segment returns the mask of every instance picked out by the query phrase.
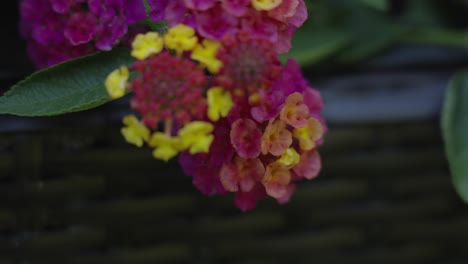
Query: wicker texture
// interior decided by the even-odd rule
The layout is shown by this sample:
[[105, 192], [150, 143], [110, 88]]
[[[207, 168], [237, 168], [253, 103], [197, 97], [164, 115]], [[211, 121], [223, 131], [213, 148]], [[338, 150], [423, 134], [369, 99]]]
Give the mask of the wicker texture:
[[464, 240], [468, 235], [468, 213], [451, 186], [437, 125], [433, 122], [379, 124], [333, 125], [322, 149], [324, 169], [320, 177], [312, 181], [302, 183], [290, 203], [281, 207], [269, 201], [262, 201], [254, 212], [240, 213], [232, 204], [231, 197], [203, 197], [191, 185], [190, 178], [181, 174], [176, 163], [165, 164], [153, 160], [148, 149], [136, 149], [123, 143], [117, 129], [44, 131], [32, 133], [3, 133], [0, 138], [0, 161], [1, 188], [0, 197], [1, 263], [265, 263], [308, 262], [327, 263], [459, 263], [466, 258]]

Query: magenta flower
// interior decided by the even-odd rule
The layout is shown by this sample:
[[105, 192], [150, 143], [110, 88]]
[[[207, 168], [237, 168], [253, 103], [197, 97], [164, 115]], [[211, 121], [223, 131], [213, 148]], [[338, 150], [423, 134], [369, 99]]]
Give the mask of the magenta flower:
[[204, 194], [209, 195], [227, 193], [223, 186], [220, 179], [220, 172], [222, 165], [228, 162], [233, 158], [234, 150], [229, 140], [230, 127], [226, 120], [222, 118], [217, 124], [213, 132], [214, 136], [214, 140], [211, 145], [209, 153], [202, 153], [194, 155], [190, 155], [187, 151], [180, 153], [179, 162], [185, 174], [193, 178], [193, 183], [197, 189]]
[[244, 118], [236, 120], [232, 125], [231, 131], [230, 135], [231, 143], [239, 156], [243, 158], [254, 158], [259, 156], [261, 150], [260, 145], [262, 134], [261, 130], [258, 128], [258, 124], [253, 121], [254, 120]]
[[233, 91], [236, 89], [240, 90], [235, 95], [238, 99], [248, 95], [254, 95], [261, 92], [264, 93], [268, 92], [274, 81], [280, 75], [282, 66], [273, 49], [273, 44], [264, 40], [253, 40], [245, 37], [240, 33], [235, 35], [229, 35], [223, 38], [222, 46], [218, 52], [217, 57], [222, 61], [223, 65], [215, 79], [216, 83], [226, 89]]
[[247, 192], [237, 192], [234, 198], [234, 203], [236, 207], [245, 212], [251, 210], [255, 208], [257, 203], [257, 200], [264, 198], [266, 195], [264, 187], [260, 184], [258, 184], [254, 186], [254, 187], [251, 191]]
[[109, 50], [118, 43], [124, 37], [128, 30], [128, 25], [143, 20], [146, 16], [143, 1], [125, 0], [21, 0], [20, 5], [21, 20], [20, 25], [22, 36], [28, 40], [28, 51], [34, 63], [40, 68], [49, 66], [70, 59], [100, 50]]
[[165, 20], [172, 26], [182, 23], [195, 27], [196, 31], [203, 37], [217, 40], [221, 40], [226, 34], [235, 34], [238, 32], [244, 32], [248, 38], [267, 40], [273, 44], [273, 48], [276, 53], [284, 53], [288, 51], [291, 45], [291, 37], [296, 28], [300, 27], [307, 18], [307, 10], [303, 0], [284, 0], [278, 5], [265, 6], [263, 10], [248, 0], [175, 0], [171, 1], [165, 0], [149, 0], [149, 4], [152, 10], [150, 14], [152, 19], [156, 21], [160, 21]]
[[69, 19], [66, 27], [64, 33], [65, 38], [69, 40], [71, 44], [75, 46], [81, 44], [89, 42], [94, 36], [95, 32], [95, 28], [98, 22], [97, 18], [94, 14], [90, 13], [82, 12], [78, 12], [72, 14]]

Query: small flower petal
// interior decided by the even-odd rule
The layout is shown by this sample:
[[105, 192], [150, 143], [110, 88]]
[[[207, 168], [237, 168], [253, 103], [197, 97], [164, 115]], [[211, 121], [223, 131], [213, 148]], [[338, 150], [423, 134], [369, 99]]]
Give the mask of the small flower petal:
[[244, 159], [238, 156], [236, 156], [232, 162], [223, 165], [220, 172], [220, 179], [223, 186], [227, 191], [234, 192], [240, 191], [244, 192], [248, 192], [252, 190], [257, 182], [261, 180], [265, 173], [265, 168], [261, 161], [257, 158], [253, 159]]
[[218, 121], [222, 117], [226, 117], [232, 108], [234, 104], [231, 95], [228, 91], [224, 91], [223, 87], [213, 87], [207, 91], [208, 111], [208, 116], [210, 120], [214, 121]]
[[288, 148], [286, 151], [277, 161], [278, 162], [286, 166], [288, 166], [290, 167], [295, 165], [299, 163], [300, 160], [300, 156], [294, 148]]
[[320, 122], [315, 118], [312, 117], [307, 120], [306, 126], [302, 128], [298, 128], [294, 129], [293, 133], [294, 137], [298, 139], [299, 141], [299, 146], [301, 150], [307, 151], [313, 149], [316, 145], [316, 141], [320, 140], [322, 138], [323, 132], [323, 128]]
[[111, 72], [108, 76], [105, 81], [105, 86], [107, 91], [111, 98], [115, 99], [124, 96], [127, 83], [129, 76], [129, 71], [127, 67], [123, 66], [119, 69], [117, 69]]
[[276, 120], [272, 119], [269, 122], [262, 137], [261, 148], [262, 153], [265, 155], [269, 153], [276, 156], [280, 156], [284, 154], [287, 149], [291, 146], [292, 142], [292, 137], [291, 132], [286, 129], [286, 125], [284, 121], [280, 120]]
[[296, 128], [300, 128], [305, 126], [307, 122], [309, 115], [309, 110], [303, 99], [303, 95], [297, 92], [294, 92], [287, 97], [285, 104], [282, 109], [280, 113], [280, 119], [284, 121], [288, 124]]
[[133, 144], [139, 147], [143, 145], [144, 141], [146, 141], [149, 139], [150, 131], [146, 126], [142, 123], [133, 115], [128, 115], [123, 118], [123, 123], [127, 126], [122, 128], [121, 127], [121, 132], [124, 137], [128, 143]]
[[160, 159], [166, 161], [176, 156], [179, 152], [181, 148], [181, 143], [179, 138], [169, 136], [161, 132], [155, 132], [152, 136], [149, 142], [150, 147], [155, 147], [153, 155], [156, 159]]
[[293, 170], [298, 176], [303, 177], [310, 180], [311, 179], [315, 178], [317, 176], [321, 169], [321, 159], [319, 153], [315, 150], [311, 150], [313, 151], [307, 151], [301, 154], [300, 161], [297, 165], [292, 168]]
[[268, 11], [273, 9], [277, 7], [281, 4], [282, 0], [253, 0], [251, 1], [254, 8], [259, 11]]
[[278, 199], [282, 197], [287, 194], [288, 190], [288, 186], [291, 180], [291, 173], [288, 167], [287, 167], [282, 164], [277, 162], [274, 162], [267, 165], [265, 175], [262, 180], [264, 186], [267, 194], [272, 197]]
[[131, 55], [136, 58], [140, 60], [145, 59], [150, 56], [159, 53], [163, 48], [163, 40], [157, 32], [149, 32], [145, 34], [138, 34], [132, 43], [132, 48]]
[[202, 65], [206, 67], [210, 73], [214, 74], [218, 73], [220, 68], [222, 67], [222, 63], [216, 56], [218, 50], [221, 45], [220, 43], [209, 39], [204, 39], [202, 43], [197, 45], [193, 50], [191, 54], [191, 58], [197, 61], [199, 61]]
[[182, 149], [189, 149], [189, 154], [204, 153], [208, 153], [212, 142], [213, 142], [214, 138], [212, 134], [214, 128], [212, 124], [207, 122], [201, 121], [194, 121], [186, 124], [183, 128], [179, 130], [178, 134], [181, 140]]
[[259, 156], [261, 149], [261, 143], [262, 133], [260, 129], [258, 128], [258, 124], [252, 120], [247, 118], [237, 119], [232, 125], [232, 128], [230, 134], [230, 141], [239, 156], [243, 158], [255, 158]]
[[198, 39], [193, 28], [183, 24], [179, 24], [167, 30], [169, 31], [164, 35], [164, 42], [166, 47], [175, 50], [180, 55], [183, 51], [189, 51], [193, 50], [198, 42]]

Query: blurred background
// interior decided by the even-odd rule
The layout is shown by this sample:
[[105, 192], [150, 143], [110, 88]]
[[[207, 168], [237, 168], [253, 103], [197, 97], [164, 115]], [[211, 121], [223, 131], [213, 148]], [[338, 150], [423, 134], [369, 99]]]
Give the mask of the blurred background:
[[[439, 115], [444, 92], [452, 75], [468, 65], [468, 0], [399, 0], [391, 1], [353, 0], [307, 0], [310, 18], [296, 35], [290, 55], [300, 61], [311, 84], [322, 92], [325, 103], [324, 114], [330, 128], [321, 151], [324, 170], [318, 178], [301, 184], [290, 202], [282, 207], [271, 201], [261, 201], [256, 209], [243, 214], [232, 205], [232, 197], [205, 197], [193, 187], [190, 178], [183, 175], [176, 162], [162, 163], [153, 159], [148, 149], [137, 149], [125, 143], [119, 134], [120, 119], [127, 110], [127, 102], [117, 101], [89, 111], [48, 118], [22, 118], [0, 114], [0, 264], [33, 263], [116, 263], [121, 264], [174, 263], [413, 263], [463, 264], [468, 262], [468, 207], [460, 200], [451, 184], [439, 127]], [[27, 58], [25, 44], [18, 35], [18, 1], [7, 1], [1, 10], [3, 36], [0, 51], [0, 94], [34, 70]]]

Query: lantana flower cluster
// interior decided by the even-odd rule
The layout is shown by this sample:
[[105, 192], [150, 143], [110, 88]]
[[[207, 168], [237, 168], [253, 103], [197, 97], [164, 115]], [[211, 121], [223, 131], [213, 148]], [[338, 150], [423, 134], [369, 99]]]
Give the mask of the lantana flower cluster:
[[148, 0], [151, 10], [150, 17], [157, 22], [163, 20], [168, 22], [169, 26], [174, 26], [181, 23], [188, 25], [194, 28], [201, 37], [220, 41], [224, 36], [229, 34], [233, 35], [241, 31], [253, 38], [258, 39], [264, 39], [272, 43], [276, 53], [283, 53], [288, 51], [291, 46], [291, 39], [295, 30], [303, 24], [307, 17], [307, 10], [303, 0]]
[[[285, 0], [264, 1], [256, 0], [240, 1], [187, 0], [183, 1], [150, 1], [155, 16], [168, 20], [170, 26], [165, 34], [151, 32], [137, 36], [133, 42], [131, 54], [136, 60], [129, 68], [123, 66], [109, 74], [105, 85], [111, 97], [118, 98], [131, 91], [131, 108], [137, 113], [124, 117], [121, 131], [126, 141], [140, 147], [146, 145], [153, 149], [153, 157], [167, 161], [179, 155], [179, 161], [185, 173], [192, 177], [194, 185], [203, 193], [209, 195], [234, 193], [234, 204], [243, 211], [253, 209], [260, 198], [271, 197], [281, 204], [289, 201], [297, 182], [303, 179], [313, 179], [320, 172], [321, 162], [317, 147], [321, 144], [326, 127], [321, 115], [322, 100], [318, 91], [310, 87], [302, 75], [298, 63], [290, 59], [283, 65], [278, 58], [283, 41], [290, 42], [290, 37], [282, 35], [285, 28], [295, 28], [295, 23], [300, 9], [305, 9], [303, 1]], [[258, 33], [260, 29], [271, 30], [263, 35]], [[132, 71], [136, 73], [134, 78], [129, 78]], [[211, 30], [204, 28], [210, 24]]]
[[53, 65], [63, 61], [98, 51], [109, 51], [122, 39], [128, 31], [128, 25], [145, 19], [146, 13], [143, 1], [127, 0], [21, 0], [20, 5], [21, 20], [20, 25], [21, 33], [28, 41], [28, 52], [33, 62], [37, 67], [41, 68]]

